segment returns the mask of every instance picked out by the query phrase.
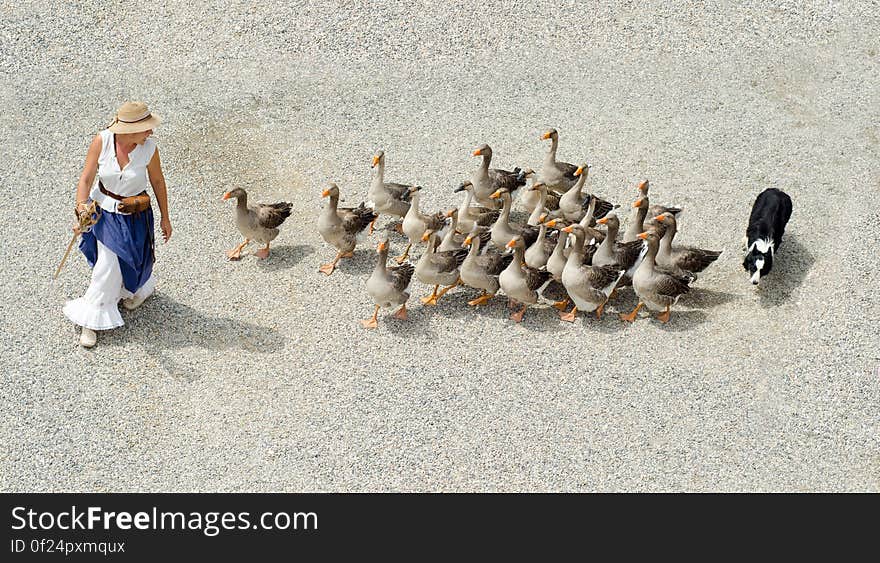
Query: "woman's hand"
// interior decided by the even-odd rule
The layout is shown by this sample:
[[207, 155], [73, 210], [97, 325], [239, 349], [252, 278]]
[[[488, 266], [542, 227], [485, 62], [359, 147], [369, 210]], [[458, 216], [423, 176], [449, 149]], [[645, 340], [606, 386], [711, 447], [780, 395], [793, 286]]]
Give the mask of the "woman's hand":
[[171, 223], [169, 218], [163, 216], [160, 222], [160, 227], [162, 231], [163, 235], [164, 242], [167, 243], [171, 237], [172, 233], [172, 228]]

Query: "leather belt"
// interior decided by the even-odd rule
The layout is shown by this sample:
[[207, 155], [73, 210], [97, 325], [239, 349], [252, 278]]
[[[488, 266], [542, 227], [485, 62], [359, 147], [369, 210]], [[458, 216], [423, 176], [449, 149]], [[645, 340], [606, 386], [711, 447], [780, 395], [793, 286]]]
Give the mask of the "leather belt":
[[108, 190], [104, 187], [102, 182], [99, 179], [99, 191], [105, 195], [110, 197], [118, 201], [123, 201], [123, 197]]

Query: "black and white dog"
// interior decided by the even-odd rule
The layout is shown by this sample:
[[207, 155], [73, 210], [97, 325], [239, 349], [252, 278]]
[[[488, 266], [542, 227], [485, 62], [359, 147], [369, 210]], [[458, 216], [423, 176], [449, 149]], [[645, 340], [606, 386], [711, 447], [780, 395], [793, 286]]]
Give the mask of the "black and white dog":
[[775, 251], [779, 248], [786, 225], [792, 213], [792, 200], [787, 194], [776, 188], [768, 188], [758, 195], [751, 211], [749, 222], [743, 246], [747, 253], [743, 262], [743, 266], [751, 275], [750, 283], [757, 285], [762, 277], [767, 275], [771, 271]]

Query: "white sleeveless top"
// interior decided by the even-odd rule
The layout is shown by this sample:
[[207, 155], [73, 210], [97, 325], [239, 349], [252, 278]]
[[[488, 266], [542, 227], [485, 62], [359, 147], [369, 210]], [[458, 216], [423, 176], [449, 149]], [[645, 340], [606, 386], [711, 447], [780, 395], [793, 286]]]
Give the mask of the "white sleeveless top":
[[98, 159], [98, 168], [95, 180], [93, 184], [90, 196], [103, 209], [113, 212], [117, 212], [118, 200], [100, 193], [98, 182], [99, 178], [106, 190], [123, 197], [136, 195], [151, 187], [147, 170], [147, 166], [156, 150], [156, 140], [149, 138], [141, 145], [137, 145], [129, 155], [129, 163], [122, 169], [116, 157], [114, 134], [106, 129], [99, 132], [102, 142], [102, 149]]

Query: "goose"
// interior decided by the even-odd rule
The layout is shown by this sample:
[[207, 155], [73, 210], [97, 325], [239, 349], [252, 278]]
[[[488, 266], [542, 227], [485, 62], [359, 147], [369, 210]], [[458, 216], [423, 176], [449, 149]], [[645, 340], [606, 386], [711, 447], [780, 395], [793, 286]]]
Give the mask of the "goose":
[[641, 196], [633, 202], [626, 229], [623, 236], [623, 242], [628, 242], [637, 240], [640, 233], [645, 231], [644, 225], [644, 221], [647, 216], [648, 210], [648, 200], [647, 196]]
[[547, 231], [547, 227], [543, 222], [539, 226], [539, 231], [536, 240], [526, 250], [524, 254], [525, 263], [529, 266], [537, 269], [546, 266], [548, 260], [555, 247], [558, 236], [556, 230], [548, 236]]
[[572, 164], [557, 161], [556, 157], [558, 146], [558, 133], [556, 129], [550, 129], [541, 136], [542, 140], [551, 139], [551, 146], [543, 161], [542, 167], [538, 175], [539, 181], [543, 182], [551, 189], [560, 192], [567, 191], [576, 181], [574, 174], [578, 167]]
[[[439, 245], [438, 250], [442, 252], [456, 250], [462, 248], [466, 236], [459, 231], [460, 228], [458, 220], [459, 210], [456, 208], [452, 208], [444, 214], [444, 219], [449, 219], [450, 223]], [[480, 229], [478, 235], [484, 248], [486, 243], [490, 240], [490, 234], [487, 228], [475, 227]]]
[[[406, 215], [410, 207], [411, 190], [412, 186], [384, 181], [385, 161], [385, 152], [379, 149], [372, 158], [371, 165], [376, 171], [372, 178], [368, 192], [369, 203], [378, 215], [390, 215], [402, 218]], [[370, 225], [370, 234], [374, 232], [375, 219]], [[402, 233], [402, 226], [398, 230]]]
[[517, 312], [510, 314], [510, 318], [518, 323], [522, 321], [526, 308], [538, 302], [538, 294], [551, 280], [549, 272], [545, 269], [535, 269], [524, 264], [525, 241], [522, 236], [516, 234], [504, 247], [514, 249], [514, 256], [512, 262], [499, 274], [499, 281], [500, 287], [511, 300], [522, 304], [522, 309]]
[[380, 307], [388, 308], [400, 305], [399, 309], [394, 313], [393, 317], [402, 320], [407, 320], [406, 303], [411, 295], [407, 291], [414, 271], [412, 263], [407, 263], [389, 268], [387, 266], [387, 260], [389, 248], [388, 240], [384, 239], [377, 246], [378, 261], [366, 285], [367, 291], [374, 301], [376, 305], [373, 316], [369, 319], [360, 321], [365, 328], [376, 328], [378, 324], [377, 318]]
[[607, 236], [599, 245], [592, 259], [593, 265], [601, 266], [608, 265], [616, 265], [626, 271], [617, 286], [630, 285], [632, 277], [641, 260], [644, 256], [644, 242], [640, 239], [624, 243], [616, 241], [619, 228], [619, 219], [615, 213], [610, 213], [596, 222], [607, 226]]
[[665, 232], [659, 242], [659, 248], [656, 258], [657, 264], [669, 268], [677, 268], [694, 273], [702, 272], [713, 262], [717, 260], [722, 251], [715, 251], [686, 246], [673, 247], [672, 242], [677, 232], [677, 223], [674, 215], [668, 212], [657, 216], [653, 219], [666, 227]]
[[626, 271], [615, 265], [584, 265], [584, 250], [586, 234], [583, 228], [578, 224], [573, 224], [561, 230], [574, 235], [575, 240], [562, 273], [562, 282], [569, 296], [575, 305], [571, 311], [559, 316], [563, 321], [574, 322], [578, 311], [595, 312], [597, 319], [601, 319], [602, 312], [610, 295]]
[[501, 199], [502, 203], [501, 213], [491, 228], [491, 239], [498, 249], [505, 248], [508, 242], [516, 236], [523, 237], [525, 244], [530, 245], [535, 241], [538, 235], [538, 228], [530, 225], [525, 225], [511, 224], [509, 220], [511, 209], [511, 197], [510, 192], [504, 189], [499, 189], [491, 194], [490, 198], [495, 199]]
[[443, 213], [439, 212], [429, 215], [421, 213], [419, 207], [421, 192], [421, 187], [415, 186], [409, 189], [410, 193], [410, 206], [403, 220], [402, 227], [402, 231], [407, 237], [409, 242], [402, 255], [395, 260], [400, 264], [404, 262], [409, 256], [409, 252], [413, 245], [419, 243], [427, 230], [438, 231], [445, 225], [445, 217]]
[[[680, 206], [666, 206], [655, 204], [648, 206], [648, 216], [655, 217], [663, 213], [671, 213], [677, 217], [684, 209]], [[643, 180], [638, 186], [637, 188], [639, 192], [639, 197], [647, 198], [649, 189], [649, 180]]]
[[538, 201], [534, 206], [528, 219], [527, 224], [533, 226], [538, 226], [542, 221], [541, 217], [553, 211], [558, 211], [559, 207], [559, 196], [548, 193], [546, 185], [537, 181], [528, 191], [539, 193]]
[[512, 171], [489, 168], [492, 157], [492, 149], [485, 143], [474, 149], [473, 156], [482, 156], [481, 164], [471, 176], [471, 181], [474, 188], [474, 196], [481, 205], [491, 208], [497, 208], [498, 202], [490, 198], [491, 194], [499, 189], [505, 189], [512, 193], [519, 187], [525, 185], [527, 173], [517, 167]]
[[270, 242], [276, 238], [280, 232], [278, 227], [291, 215], [292, 203], [282, 202], [271, 204], [259, 204], [247, 206], [248, 194], [243, 188], [236, 188], [227, 192], [222, 197], [223, 201], [233, 198], [237, 200], [235, 219], [236, 226], [241, 234], [245, 237], [245, 241], [227, 253], [229, 260], [240, 260], [242, 249], [253, 240], [266, 245], [253, 254], [260, 259], [268, 258]]
[[656, 317], [664, 324], [669, 321], [671, 305], [677, 302], [680, 296], [688, 292], [689, 286], [696, 278], [693, 274], [679, 270], [675, 271], [657, 265], [655, 261], [659, 247], [659, 238], [656, 232], [649, 231], [638, 234], [638, 238], [646, 241], [647, 249], [646, 255], [634, 273], [632, 280], [633, 287], [640, 300], [633, 311], [628, 314], [619, 314], [622, 321], [633, 322], [638, 312], [642, 306], [646, 306], [651, 310], [663, 312]]
[[458, 209], [458, 229], [462, 232], [467, 233], [473, 230], [474, 226], [490, 226], [498, 217], [500, 211], [493, 208], [475, 205], [471, 205], [474, 193], [473, 183], [469, 180], [464, 182], [454, 190], [455, 194], [464, 190], [465, 194], [464, 200]]
[[[431, 295], [420, 299], [424, 305], [435, 306], [440, 298], [460, 283], [459, 268], [468, 253], [465, 249], [460, 248], [453, 251], [441, 252], [437, 251], [439, 240], [438, 233], [428, 230], [423, 236], [423, 240], [428, 242], [427, 249], [415, 266], [415, 275], [423, 283], [434, 286]], [[447, 286], [438, 294], [438, 289], [440, 285]]]
[[340, 193], [338, 186], [334, 183], [330, 183], [328, 188], [322, 192], [322, 197], [329, 197], [331, 202], [322, 209], [318, 219], [318, 231], [326, 242], [336, 248], [338, 252], [332, 262], [322, 265], [318, 270], [328, 276], [334, 271], [338, 261], [342, 258], [351, 257], [357, 243], [357, 236], [377, 217], [372, 209], [362, 203], [356, 208], [338, 208]]
[[494, 297], [500, 287], [498, 279], [499, 275], [510, 263], [513, 259], [513, 255], [509, 253], [501, 253], [493, 248], [487, 248], [484, 253], [480, 255], [480, 249], [487, 241], [481, 239], [481, 235], [486, 234], [476, 227], [464, 240], [463, 245], [469, 247], [468, 253], [460, 267], [460, 277], [463, 284], [473, 288], [482, 290], [481, 295], [467, 303], [471, 306], [483, 305]]
[[569, 221], [581, 221], [587, 216], [591, 217], [584, 226], [595, 226], [595, 220], [603, 217], [615, 207], [612, 203], [601, 199], [594, 195], [588, 193], [584, 195], [583, 188], [590, 168], [588, 164], [583, 164], [574, 172], [577, 179], [574, 185], [559, 198], [559, 208], [562, 217]]

